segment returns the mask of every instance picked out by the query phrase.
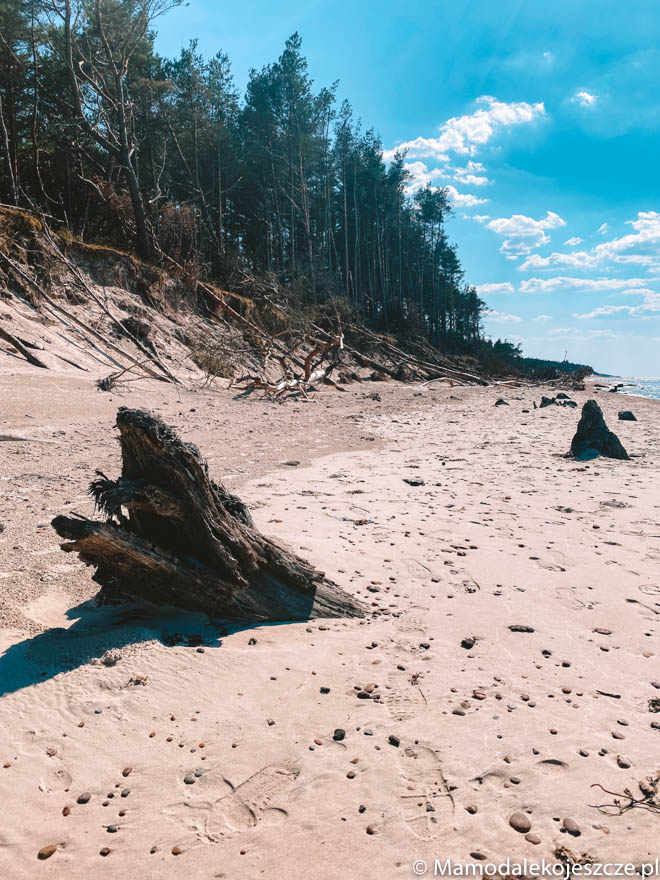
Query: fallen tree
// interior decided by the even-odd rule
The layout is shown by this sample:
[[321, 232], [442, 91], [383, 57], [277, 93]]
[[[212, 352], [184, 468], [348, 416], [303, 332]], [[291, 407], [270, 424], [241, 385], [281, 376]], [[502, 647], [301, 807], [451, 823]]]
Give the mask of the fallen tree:
[[99, 603], [136, 598], [206, 612], [209, 616], [267, 621], [303, 619], [311, 617], [364, 617], [366, 608], [306, 561], [267, 538], [256, 529], [245, 503], [209, 478], [207, 464], [194, 445], [182, 442], [172, 429], [156, 417], [144, 411], [120, 408], [116, 417], [123, 462], [121, 475], [115, 482], [100, 474], [89, 489], [107, 520], [100, 522], [81, 517], [57, 516], [51, 524], [66, 543], [60, 545], [65, 552], [77, 552], [85, 563], [96, 568], [93, 579], [100, 584]]
[[[344, 348], [343, 337], [341, 331], [327, 343], [311, 340], [316, 346], [306, 355], [303, 365], [303, 375], [296, 375], [285, 356], [281, 355], [277, 358], [282, 368], [282, 376], [272, 382], [265, 377], [268, 355], [264, 359], [264, 367], [262, 376], [245, 375], [235, 380], [235, 384], [246, 383], [244, 391], [248, 393], [255, 390], [264, 390], [264, 395], [280, 401], [289, 393], [299, 393], [302, 397], [307, 397], [307, 391], [316, 383], [326, 382], [337, 386], [330, 378], [330, 374], [336, 363], [322, 366], [330, 350], [340, 351]], [[293, 351], [287, 356], [290, 362], [293, 358]]]

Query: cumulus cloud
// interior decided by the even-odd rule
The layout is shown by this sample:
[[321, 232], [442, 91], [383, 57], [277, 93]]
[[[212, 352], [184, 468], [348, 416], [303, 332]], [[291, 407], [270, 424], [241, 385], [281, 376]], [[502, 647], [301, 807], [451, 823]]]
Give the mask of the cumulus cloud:
[[583, 239], [579, 237], [572, 237], [565, 241], [564, 244], [566, 246], [577, 246], [577, 245], [582, 243]]
[[604, 221], [599, 227], [596, 232], [597, 232], [597, 234], [605, 235], [607, 233], [608, 229], [608, 224]]
[[466, 166], [454, 169], [454, 178], [462, 183], [469, 185], [480, 186], [492, 183], [485, 174], [485, 169], [484, 164], [470, 160]]
[[497, 323], [522, 323], [522, 317], [512, 314], [508, 314], [495, 311], [490, 311], [487, 315], [487, 320]]
[[495, 218], [486, 223], [486, 227], [504, 238], [500, 248], [501, 253], [513, 257], [529, 254], [532, 250], [550, 242], [546, 231], [565, 226], [565, 221], [554, 212], [548, 211], [545, 217], [538, 220], [519, 213], [508, 218]]
[[573, 103], [577, 103], [580, 107], [585, 108], [592, 106], [596, 103], [598, 96], [594, 94], [590, 93], [585, 90], [578, 90], [571, 100]]
[[453, 185], [449, 185], [444, 187], [450, 199], [455, 205], [465, 207], [471, 207], [480, 204], [486, 203], [489, 199], [480, 198], [468, 193], [461, 193]]
[[541, 314], [532, 319], [535, 322], [544, 322], [551, 321], [553, 320], [552, 316], [543, 314]]
[[555, 337], [573, 339], [576, 341], [586, 341], [605, 338], [612, 339], [619, 338], [624, 334], [616, 333], [610, 330], [603, 330], [591, 329], [585, 330], [582, 328], [569, 327], [565, 328], [558, 328], [549, 330], [547, 335]]
[[[634, 232], [599, 244], [588, 251], [576, 251], [569, 253], [555, 252], [546, 257], [533, 253], [518, 268], [523, 271], [564, 266], [565, 267], [589, 269], [605, 263], [634, 264], [651, 268], [660, 267], [660, 213], [654, 211], [638, 212], [637, 219], [626, 222], [633, 228]], [[607, 224], [603, 224], [598, 231], [607, 231]]]
[[508, 293], [514, 293], [514, 286], [509, 282], [502, 283], [488, 283], [476, 286], [476, 289], [479, 295], [503, 294]]
[[590, 312], [579, 314], [574, 314], [573, 317], [580, 320], [585, 320], [594, 318], [615, 316], [625, 314], [629, 316], [648, 317], [656, 316], [660, 311], [660, 294], [647, 289], [643, 289], [638, 291], [626, 291], [623, 293], [643, 293], [644, 298], [642, 303], [634, 306], [624, 305], [611, 305], [601, 306], [596, 308]]
[[503, 103], [492, 96], [482, 96], [475, 102], [481, 106], [474, 113], [450, 118], [438, 128], [438, 136], [431, 138], [419, 137], [401, 144], [396, 148], [385, 152], [384, 156], [386, 160], [391, 159], [397, 150], [407, 149], [409, 155], [416, 158], [432, 157], [437, 161], [449, 161], [449, 154], [453, 153], [472, 156], [500, 130], [516, 125], [529, 123], [545, 115], [545, 109], [542, 103], [530, 104], [526, 102]]
[[575, 277], [558, 276], [544, 279], [535, 277], [522, 281], [518, 288], [520, 293], [548, 293], [560, 290], [583, 291], [583, 292], [629, 290], [633, 293], [635, 288], [644, 288], [649, 281], [637, 278], [627, 279], [603, 278], [597, 279], [583, 279]]
[[[434, 181], [438, 182], [436, 188], [440, 188], [442, 178], [446, 179], [450, 173], [447, 168], [429, 168], [423, 161], [419, 160], [403, 165], [411, 176], [405, 191], [410, 195]], [[460, 192], [456, 187], [450, 184], [443, 187], [451, 201], [458, 207], [473, 207], [477, 205], [486, 203], [488, 199], [478, 197], [472, 194]]]

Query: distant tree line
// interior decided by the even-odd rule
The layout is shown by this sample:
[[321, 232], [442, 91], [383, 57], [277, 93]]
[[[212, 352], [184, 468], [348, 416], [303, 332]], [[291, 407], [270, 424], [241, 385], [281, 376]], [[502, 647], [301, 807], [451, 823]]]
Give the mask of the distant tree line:
[[485, 307], [473, 287], [466, 284], [456, 248], [447, 237], [445, 222], [451, 208], [445, 189], [428, 187], [409, 194], [410, 177], [401, 153], [386, 163], [380, 138], [355, 120], [348, 101], [336, 105], [337, 84], [315, 90], [297, 33], [288, 39], [279, 60], [251, 72], [244, 97], [240, 100], [225, 53], [204, 59], [194, 41], [174, 59], [161, 58], [154, 50], [154, 25], [178, 0], [0, 0], [0, 197], [3, 202], [39, 210], [67, 227], [73, 235], [137, 250], [144, 259], [158, 259], [160, 251], [205, 276], [229, 283], [243, 272], [257, 277], [268, 273], [312, 304], [342, 296], [366, 322], [384, 331], [416, 333], [450, 350], [474, 350], [480, 346], [480, 320]]
[[559, 376], [563, 373], [572, 373], [583, 377], [593, 374], [594, 370], [591, 366], [572, 362], [566, 360], [561, 361], [523, 356], [521, 345], [507, 340], [499, 339], [495, 340], [481, 340], [474, 349], [487, 368], [495, 372], [499, 371], [512, 372], [542, 380]]

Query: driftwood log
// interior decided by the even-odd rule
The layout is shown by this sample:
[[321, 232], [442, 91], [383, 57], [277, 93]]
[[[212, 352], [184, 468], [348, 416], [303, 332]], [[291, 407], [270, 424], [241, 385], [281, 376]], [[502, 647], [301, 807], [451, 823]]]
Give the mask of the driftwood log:
[[603, 456], [621, 460], [628, 460], [629, 456], [619, 439], [607, 426], [601, 409], [595, 400], [591, 399], [584, 404], [576, 432], [571, 443], [570, 454], [576, 458], [594, 451]]
[[243, 501], [209, 478], [207, 464], [194, 445], [182, 442], [175, 432], [158, 418], [144, 411], [120, 408], [116, 417], [123, 462], [121, 476], [114, 482], [101, 474], [89, 487], [99, 509], [107, 516], [105, 521], [59, 515], [51, 522], [57, 533], [68, 541], [60, 546], [67, 552], [76, 551], [84, 562], [97, 568], [93, 579], [102, 586], [97, 598], [101, 603], [135, 598], [206, 612], [211, 617], [275, 621], [306, 619], [310, 617], [364, 617], [367, 608], [301, 558], [277, 545], [257, 530]]

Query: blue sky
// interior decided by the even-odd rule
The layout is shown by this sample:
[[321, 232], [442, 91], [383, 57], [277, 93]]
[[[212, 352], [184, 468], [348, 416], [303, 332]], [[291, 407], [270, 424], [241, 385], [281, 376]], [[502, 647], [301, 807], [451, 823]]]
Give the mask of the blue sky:
[[348, 97], [357, 115], [380, 134], [387, 150], [406, 143], [415, 183], [450, 187], [455, 209], [447, 230], [458, 246], [467, 281], [476, 285], [491, 310], [486, 322], [486, 333], [522, 342], [525, 354], [590, 363], [601, 371], [632, 375], [660, 375], [660, 5], [657, 0], [466, 0], [461, 2], [338, 0], [242, 0], [241, 4], [193, 0], [159, 21], [157, 47], [162, 54], [173, 55], [192, 38], [198, 38], [200, 50], [209, 56], [220, 49], [229, 53], [238, 87], [244, 89], [249, 69], [275, 60], [291, 32], [300, 32], [312, 76], [319, 87], [339, 80], [339, 98]]

